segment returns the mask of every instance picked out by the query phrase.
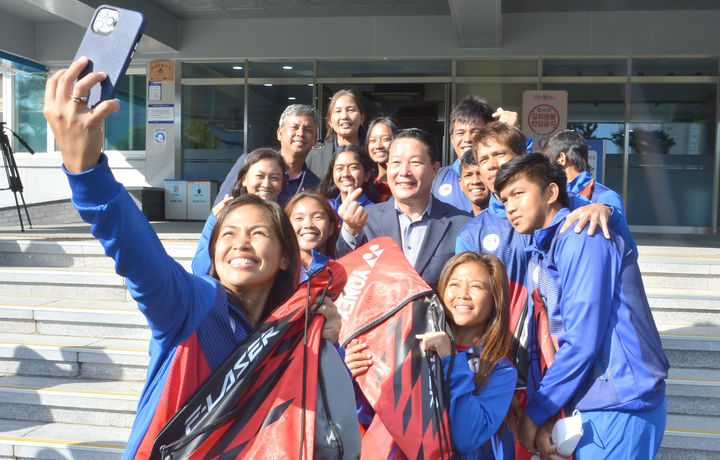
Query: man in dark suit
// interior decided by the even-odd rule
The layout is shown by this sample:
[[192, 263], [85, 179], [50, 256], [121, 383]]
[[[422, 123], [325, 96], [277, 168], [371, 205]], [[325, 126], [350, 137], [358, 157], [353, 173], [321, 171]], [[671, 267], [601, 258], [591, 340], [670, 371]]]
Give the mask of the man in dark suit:
[[436, 288], [440, 273], [445, 263], [454, 253], [454, 242], [458, 232], [470, 219], [472, 215], [431, 197], [433, 180], [440, 166], [437, 144], [431, 134], [415, 128], [400, 131], [391, 145], [387, 165], [388, 183], [393, 196], [390, 200], [365, 208], [356, 201], [362, 193], [361, 189], [354, 190], [337, 210], [343, 221], [341, 236], [337, 241], [336, 252], [338, 257], [348, 253], [368, 241], [381, 236], [391, 237], [402, 249], [407, 258], [416, 270], [431, 287]]

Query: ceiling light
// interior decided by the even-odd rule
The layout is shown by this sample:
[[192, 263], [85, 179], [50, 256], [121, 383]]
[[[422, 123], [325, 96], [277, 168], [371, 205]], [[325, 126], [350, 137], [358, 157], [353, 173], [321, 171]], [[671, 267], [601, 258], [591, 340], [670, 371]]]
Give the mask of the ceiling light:
[[292, 70], [294, 66], [286, 65], [282, 67], [284, 71], [285, 70]]
[[272, 87], [274, 85], [270, 83], [265, 83], [264, 86], [268, 87]]
[[239, 65], [231, 67], [234, 69], [232, 70], [242, 70], [243, 68], [243, 66], [240, 66]]
[[289, 99], [288, 100], [294, 101], [295, 99], [296, 101], [296, 97], [291, 96], [287, 98]]

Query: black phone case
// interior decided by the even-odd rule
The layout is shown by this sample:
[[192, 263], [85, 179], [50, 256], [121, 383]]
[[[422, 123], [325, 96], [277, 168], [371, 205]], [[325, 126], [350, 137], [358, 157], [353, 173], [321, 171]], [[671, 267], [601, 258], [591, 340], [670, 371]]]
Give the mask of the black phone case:
[[[78, 80], [91, 72], [100, 71], [107, 73], [106, 79], [91, 89], [87, 102], [88, 107], [93, 107], [102, 101], [115, 98], [118, 90], [118, 86], [128, 67], [141, 36], [145, 26], [145, 17], [138, 12], [108, 5], [100, 5], [95, 11], [74, 59], [85, 56], [90, 60], [87, 66], [79, 75]], [[107, 34], [96, 33], [92, 28], [97, 15], [104, 8], [109, 8], [117, 11], [119, 15], [115, 29]]]

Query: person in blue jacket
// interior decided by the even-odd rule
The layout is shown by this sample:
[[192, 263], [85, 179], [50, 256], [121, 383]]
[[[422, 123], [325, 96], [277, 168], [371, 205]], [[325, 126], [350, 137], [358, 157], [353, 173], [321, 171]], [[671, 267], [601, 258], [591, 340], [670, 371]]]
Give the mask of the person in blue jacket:
[[[343, 145], [334, 152], [323, 180], [320, 186], [320, 190], [327, 198], [337, 216], [338, 209], [352, 191], [359, 188], [363, 190], [362, 194], [357, 200], [359, 204], [365, 207], [370, 206], [381, 201], [375, 187], [373, 178], [374, 164], [366, 150], [358, 145]], [[338, 217], [342, 225], [342, 220]]]
[[438, 293], [444, 305], [447, 319], [455, 341], [456, 354], [453, 360], [450, 340], [446, 332], [430, 332], [416, 337], [422, 341], [421, 348], [437, 352], [441, 358], [448, 381], [450, 398], [449, 413], [452, 439], [458, 459], [479, 459], [512, 458], [512, 446], [503, 445], [500, 431], [505, 430], [503, 421], [508, 411], [515, 387], [517, 376], [516, 370], [508, 359], [513, 336], [509, 333], [508, 284], [504, 266], [495, 256], [473, 252], [463, 252], [452, 257], [443, 268], [438, 285]]
[[[306, 159], [317, 140], [317, 130], [320, 120], [317, 111], [312, 107], [301, 104], [291, 104], [285, 108], [280, 117], [277, 132], [277, 138], [280, 143], [279, 153], [285, 162], [286, 168], [282, 190], [277, 199], [278, 203], [282, 206], [295, 194], [303, 190], [313, 190], [317, 188], [321, 181], [306, 165]], [[249, 154], [242, 154], [236, 161], [219, 187], [217, 196], [213, 206], [217, 205], [226, 195], [230, 195], [233, 188], [237, 181], [240, 169]]]
[[301, 264], [300, 282], [306, 280], [310, 275], [323, 267], [328, 259], [335, 259], [335, 247], [340, 232], [339, 223], [334, 211], [325, 197], [317, 192], [303, 191], [292, 197], [285, 206], [285, 213], [289, 217], [297, 239], [300, 250]]
[[[482, 127], [477, 133], [473, 143], [473, 151], [476, 156], [482, 180], [491, 192], [488, 208], [473, 218], [458, 234], [456, 245], [456, 253], [470, 250], [492, 254], [498, 257], [505, 266], [509, 282], [510, 330], [518, 340], [512, 359], [518, 371], [518, 396], [513, 402], [514, 418], [519, 419], [522, 414], [522, 404], [528, 371], [528, 351], [529, 341], [527, 331], [529, 327], [527, 278], [528, 255], [526, 251], [532, 241], [531, 235], [521, 234], [515, 231], [508, 219], [503, 205], [496, 196], [494, 182], [498, 169], [512, 159], [526, 153], [526, 139], [520, 130], [504, 123], [494, 122]], [[610, 238], [608, 226], [616, 227], [627, 224], [618, 212], [599, 203], [590, 203], [583, 197], [574, 195], [573, 207], [577, 208], [566, 221], [566, 227], [574, 220], [578, 222], [573, 231], [580, 232], [586, 225], [591, 235], [599, 225], [605, 236]], [[521, 446], [517, 445], [520, 452], [525, 449]]]
[[284, 176], [287, 170], [284, 160], [277, 152], [269, 148], [258, 148], [249, 153], [237, 174], [237, 178], [231, 190], [231, 194], [227, 194], [214, 205], [203, 227], [191, 265], [194, 274], [209, 274], [211, 263], [208, 251], [208, 242], [218, 216], [229, 202], [235, 197], [246, 194], [252, 194], [269, 201], [276, 201], [282, 190]]
[[[557, 163], [563, 167], [567, 178], [567, 189], [568, 193], [580, 195], [594, 203], [600, 203], [613, 208], [623, 222], [626, 222], [623, 200], [618, 193], [594, 179], [591, 174], [588, 159], [588, 146], [581, 134], [573, 130], [565, 130], [557, 133], [550, 138], [545, 148], [544, 152], [552, 162]], [[635, 243], [626, 224], [615, 229], [630, 244], [635, 247]]]
[[[108, 255], [115, 260], [116, 273], [125, 278], [129, 292], [146, 318], [152, 333], [149, 348], [150, 359], [146, 382], [139, 400], [137, 414], [122, 458], [147, 458], [154, 438], [165, 424], [203, 382], [273, 309], [286, 300], [294, 292], [299, 266], [299, 251], [290, 223], [278, 205], [252, 195], [245, 195], [230, 202], [220, 216], [210, 239], [210, 254], [212, 265], [210, 276], [199, 276], [188, 273], [168, 255], [153, 229], [122, 185], [116, 181], [109, 167], [107, 157], [101, 152], [105, 119], [111, 113], [119, 110], [119, 101], [107, 100], [89, 110], [84, 101], [91, 88], [106, 78], [104, 73], [92, 72], [75, 82], [88, 63], [88, 58], [82, 57], [47, 80], [43, 112], [55, 136], [72, 193], [72, 202]], [[319, 310], [326, 318], [322, 336], [335, 342], [339, 334], [340, 317], [329, 298]]]
[[519, 439], [531, 450], [537, 449], [549, 460], [560, 458], [551, 436], [554, 420], [562, 409], [581, 411], [584, 432], [575, 451], [575, 459], [621, 458], [650, 459], [655, 457], [663, 437], [666, 418], [665, 380], [669, 366], [646, 297], [635, 251], [621, 236], [612, 231], [609, 238], [560, 230], [570, 212], [565, 175], [561, 167], [539, 152], [514, 158], [499, 169], [494, 184], [505, 207], [508, 219], [519, 234], [533, 234], [528, 285], [533, 301], [534, 348], [531, 369], [540, 371], [529, 375], [526, 413], [520, 424]]
[[480, 128], [496, 119], [513, 126], [518, 124], [518, 113], [511, 111], [506, 111], [501, 108], [494, 111], [486, 101], [474, 95], [468, 95], [460, 101], [450, 114], [450, 138], [456, 158], [452, 165], [440, 168], [432, 184], [432, 195], [437, 199], [466, 212], [472, 212], [473, 210], [470, 200], [466, 197], [459, 185], [460, 173], [460, 159], [465, 152], [472, 147], [473, 139]]
[[482, 176], [475, 156], [471, 148], [462, 155], [460, 162], [460, 175], [459, 184], [461, 189], [471, 203], [473, 216], [476, 216], [488, 207], [490, 196], [490, 192], [486, 187], [482, 180]]

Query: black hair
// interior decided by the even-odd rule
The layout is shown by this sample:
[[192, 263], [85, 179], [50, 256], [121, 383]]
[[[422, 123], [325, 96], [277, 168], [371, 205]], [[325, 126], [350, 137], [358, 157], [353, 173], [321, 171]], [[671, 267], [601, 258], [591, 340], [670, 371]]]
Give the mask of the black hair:
[[329, 256], [334, 259], [336, 258], [336, 243], [340, 234], [340, 226], [338, 218], [326, 197], [318, 192], [307, 190], [303, 190], [289, 199], [285, 206], [285, 214], [292, 220], [292, 213], [299, 202], [305, 199], [313, 199], [319, 203], [327, 216], [330, 222], [332, 230], [326, 242], [323, 254]]
[[526, 153], [526, 137], [518, 128], [499, 121], [495, 121], [487, 124], [480, 128], [476, 134], [472, 144], [473, 152], [477, 155], [479, 144], [488, 145], [488, 140], [493, 140], [502, 146], [506, 146], [516, 155], [521, 155]]
[[485, 123], [493, 121], [492, 115], [494, 111], [487, 102], [486, 100], [474, 95], [468, 95], [459, 102], [452, 111], [450, 115], [450, 122], [449, 126], [451, 131], [454, 129], [456, 120], [462, 123], [472, 123], [479, 120]]
[[396, 120], [390, 117], [384, 116], [379, 116], [371, 121], [368, 125], [367, 134], [365, 142], [365, 147], [368, 151], [367, 144], [369, 139], [369, 135], [375, 125], [379, 123], [386, 125], [390, 129], [391, 133], [391, 137], [394, 139], [399, 130], [398, 124]]
[[428, 154], [432, 164], [436, 163], [440, 161], [440, 154], [435, 137], [427, 131], [417, 128], [407, 128], [409, 129], [404, 129], [398, 132], [395, 138], [394, 142], [399, 139], [406, 138], [414, 139], [425, 145]]
[[526, 155], [521, 155], [514, 158], [503, 165], [497, 172], [494, 184], [496, 193], [499, 194], [509, 182], [519, 176], [523, 176], [529, 181], [538, 185], [541, 191], [544, 192], [550, 184], [555, 183], [558, 187], [558, 202], [564, 207], [569, 207], [569, 199], [566, 187], [567, 182], [565, 173], [561, 166], [551, 162], [547, 156], [541, 153], [534, 152]]
[[460, 160], [460, 171], [467, 167], [472, 166], [476, 166], [478, 165], [476, 156], [471, 149], [467, 149], [463, 154]]
[[279, 165], [282, 171], [283, 177], [280, 179], [284, 181], [284, 176], [287, 170], [285, 162], [278, 152], [273, 149], [266, 147], [261, 147], [250, 152], [245, 159], [240, 169], [231, 193], [233, 197], [247, 194], [247, 188], [242, 183], [251, 166], [260, 161], [267, 159], [276, 161]]
[[[325, 142], [331, 142], [335, 139], [337, 135], [330, 123], [332, 113], [335, 105], [340, 97], [344, 96], [348, 96], [352, 97], [362, 117], [367, 121], [367, 113], [360, 96], [355, 90], [349, 89], [341, 89], [334, 94], [330, 100], [327, 108], [326, 119], [326, 126], [327, 132], [325, 138]], [[362, 123], [361, 124], [358, 133], [358, 137], [362, 143], [366, 132]]]
[[[251, 205], [260, 208], [270, 223], [271, 228], [280, 242], [283, 253], [288, 260], [288, 268], [279, 271], [274, 280], [266, 304], [262, 307], [263, 311], [260, 321], [264, 320], [275, 309], [288, 299], [295, 290], [300, 270], [300, 253], [298, 243], [290, 220], [277, 203], [264, 200], [256, 195], [246, 194], [234, 198], [225, 207], [218, 217], [209, 239], [208, 251], [212, 265], [208, 274], [219, 281], [219, 276], [215, 267], [215, 250], [225, 218], [234, 210], [243, 206]], [[229, 299], [240, 308], [254, 308], [257, 306], [247, 304], [226, 288]]]
[[319, 188], [322, 194], [329, 198], [334, 198], [339, 194], [339, 190], [334, 182], [333, 172], [337, 158], [342, 153], [349, 152], [353, 153], [356, 159], [362, 166], [366, 173], [369, 173], [369, 179], [362, 184], [362, 188], [367, 196], [372, 202], [377, 203], [381, 201], [373, 180], [376, 164], [374, 163], [365, 149], [359, 146], [353, 145], [344, 145], [337, 148], [334, 152], [324, 178]]
[[574, 130], [564, 130], [557, 133], [550, 138], [544, 150], [545, 153], [549, 158], [551, 162], [556, 163], [561, 153], [565, 153], [568, 164], [573, 166], [580, 171], [590, 171], [588, 160], [588, 147], [582, 135]]

